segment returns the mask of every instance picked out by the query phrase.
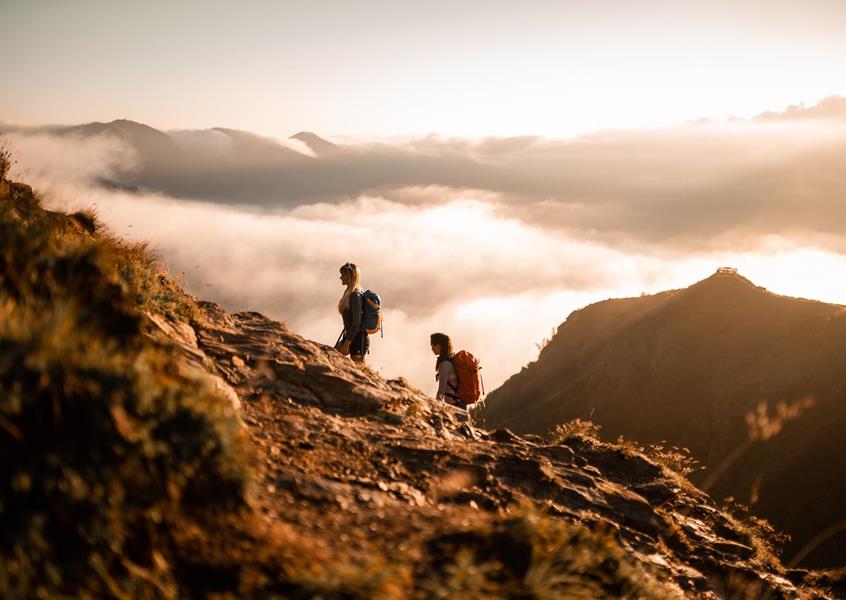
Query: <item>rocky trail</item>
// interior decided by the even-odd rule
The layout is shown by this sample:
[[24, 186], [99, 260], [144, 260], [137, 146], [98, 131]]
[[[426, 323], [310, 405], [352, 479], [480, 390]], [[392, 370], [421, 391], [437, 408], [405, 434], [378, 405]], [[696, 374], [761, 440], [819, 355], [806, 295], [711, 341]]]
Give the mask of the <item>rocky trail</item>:
[[[505, 429], [487, 432], [460, 422], [452, 408], [431, 399], [402, 380], [385, 380], [366, 370], [361, 371], [331, 348], [302, 338], [280, 324], [253, 312], [231, 315], [213, 303], [200, 303], [205, 317], [193, 327], [157, 320], [158, 328], [183, 349], [187, 364], [213, 371], [224, 381], [254, 444], [256, 476], [252, 501], [268, 524], [309, 545], [316, 555], [331, 561], [366, 564], [375, 554], [412, 567], [412, 577], [436, 563], [452, 560], [464, 547], [513, 571], [516, 577], [529, 577], [533, 549], [509, 536], [492, 537], [497, 542], [481, 550], [480, 523], [495, 529], [502, 519], [531, 505], [564, 522], [582, 525], [615, 539], [630, 560], [661, 585], [656, 597], [730, 598], [806, 598], [830, 596], [800, 585], [804, 572], [787, 572], [752, 529], [718, 508], [710, 498], [675, 473], [626, 448], [575, 436], [553, 445], [536, 436], [520, 437]], [[415, 587], [422, 597], [439, 597], [436, 593]]]

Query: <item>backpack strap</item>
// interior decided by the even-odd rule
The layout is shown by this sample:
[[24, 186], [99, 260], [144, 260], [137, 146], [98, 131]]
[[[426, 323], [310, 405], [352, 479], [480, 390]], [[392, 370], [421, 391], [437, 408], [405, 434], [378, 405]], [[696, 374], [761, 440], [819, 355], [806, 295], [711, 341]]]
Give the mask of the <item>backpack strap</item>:
[[365, 356], [365, 338], [368, 334], [365, 318], [366, 311], [365, 304], [370, 302], [363, 291], [359, 291], [352, 292], [361, 296], [361, 307], [360, 328], [359, 330], [361, 338], [361, 357]]

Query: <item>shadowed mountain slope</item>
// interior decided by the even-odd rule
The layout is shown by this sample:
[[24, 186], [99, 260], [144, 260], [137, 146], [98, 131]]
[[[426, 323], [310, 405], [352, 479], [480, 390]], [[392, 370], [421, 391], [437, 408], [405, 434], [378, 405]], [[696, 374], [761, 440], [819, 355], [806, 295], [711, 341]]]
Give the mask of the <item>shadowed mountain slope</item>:
[[303, 131], [291, 136], [296, 142], [309, 148], [310, 152], [303, 154], [276, 139], [244, 131], [222, 128], [162, 132], [143, 124], [122, 119], [110, 122], [68, 126], [50, 126], [26, 131], [95, 139], [110, 136], [122, 141], [135, 151], [138, 160], [131, 167], [112, 174], [104, 185], [132, 191], [152, 191], [179, 198], [276, 209], [321, 202], [341, 202], [360, 195], [411, 186], [437, 186], [514, 191], [528, 187], [534, 195], [542, 190], [533, 177], [480, 158], [493, 157], [511, 147], [525, 147], [532, 139], [489, 140], [480, 146], [478, 156], [430, 146], [378, 143], [335, 144], [311, 132]]
[[553, 442], [500, 430], [487, 433], [459, 423], [453, 409], [396, 380], [386, 381], [325, 346], [299, 337], [284, 325], [252, 312], [233, 314], [184, 294], [142, 246], [127, 245], [103, 233], [92, 213], [66, 215], [44, 211], [27, 185], [0, 181], [0, 467], [0, 595], [5, 598], [51, 597], [214, 598], [832, 598], [834, 594], [802, 582], [813, 575], [785, 569], [770, 552], [765, 530], [731, 516], [678, 475], [628, 448], [573, 435]]
[[[664, 442], [689, 449], [707, 468], [693, 479], [709, 485], [716, 498], [729, 496], [753, 505], [754, 511], [794, 537], [785, 554], [790, 557], [815, 535], [846, 519], [846, 411], [846, 307], [775, 295], [733, 272], [720, 272], [688, 288], [635, 298], [603, 301], [572, 313], [536, 360], [490, 395], [486, 414], [488, 427], [507, 426], [517, 431], [540, 433], [574, 418], [589, 419], [602, 427], [603, 437], [613, 439], [621, 435], [639, 442]], [[808, 558], [812, 564], [846, 564], [846, 536], [835, 535]]]
[[50, 132], [61, 136], [77, 136], [85, 138], [110, 136], [114, 137], [128, 144], [137, 154], [141, 167], [147, 169], [163, 167], [177, 156], [177, 148], [173, 139], [167, 134], [147, 125], [126, 119], [119, 119], [107, 123], [99, 122], [49, 129]]

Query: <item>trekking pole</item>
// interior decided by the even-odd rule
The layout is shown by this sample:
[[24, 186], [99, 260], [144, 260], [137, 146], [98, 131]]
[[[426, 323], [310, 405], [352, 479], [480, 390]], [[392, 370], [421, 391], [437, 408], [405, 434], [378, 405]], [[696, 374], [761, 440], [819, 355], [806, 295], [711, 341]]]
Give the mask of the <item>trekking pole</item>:
[[[480, 372], [480, 379], [482, 395], [483, 396], [486, 394], [485, 389], [483, 377]], [[481, 366], [480, 369], [481, 371]]]
[[[483, 377], [480, 371], [479, 375], [481, 386], [481, 390], [482, 396], [481, 394], [480, 399], [485, 396], [485, 389]], [[474, 404], [474, 424], [476, 420], [476, 414], [478, 402], [480, 400], [476, 400], [478, 401]], [[481, 372], [481, 367], [479, 369]]]

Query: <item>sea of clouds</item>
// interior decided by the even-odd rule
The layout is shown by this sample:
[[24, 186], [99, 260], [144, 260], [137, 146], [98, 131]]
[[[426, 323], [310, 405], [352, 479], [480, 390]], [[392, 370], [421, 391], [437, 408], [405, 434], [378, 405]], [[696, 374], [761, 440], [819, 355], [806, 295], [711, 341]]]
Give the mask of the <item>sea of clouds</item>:
[[470, 140], [433, 135], [417, 139], [327, 141], [309, 134], [286, 140], [228, 129], [161, 132], [131, 124], [118, 129], [76, 127], [0, 128], [17, 162], [12, 175], [34, 186], [50, 206], [65, 209], [93, 206], [112, 231], [126, 238], [152, 242], [174, 274], [183, 273], [188, 291], [233, 310], [257, 310], [285, 322], [302, 335], [331, 345], [340, 331], [338, 266], [350, 260], [361, 267], [364, 285], [381, 293], [385, 307], [385, 337], [373, 340], [370, 364], [387, 376], [404, 376], [426, 391], [433, 391], [434, 362], [428, 344], [429, 333], [443, 330], [482, 359], [487, 386], [494, 387], [537, 356], [538, 346], [571, 311], [594, 301], [686, 286], [709, 275], [717, 266], [733, 265], [755, 282], [777, 292], [846, 303], [846, 239], [842, 225], [846, 216], [846, 99], [834, 97], [812, 107], [800, 106], [748, 120], [694, 122], [661, 130], [604, 131], [563, 140], [529, 137]]

